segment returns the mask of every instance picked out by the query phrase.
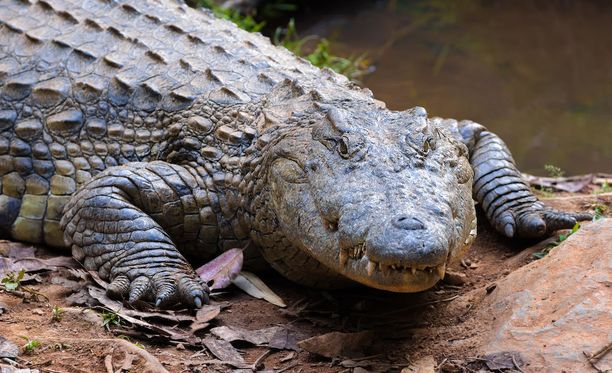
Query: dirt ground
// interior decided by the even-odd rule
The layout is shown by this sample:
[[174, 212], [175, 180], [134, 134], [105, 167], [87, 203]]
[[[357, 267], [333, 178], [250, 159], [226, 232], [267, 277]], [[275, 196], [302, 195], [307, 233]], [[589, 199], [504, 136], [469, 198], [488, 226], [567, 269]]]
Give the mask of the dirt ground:
[[[436, 369], [444, 371], [469, 371], [460, 364], [448, 365], [452, 361], [465, 361], [477, 357], [480, 338], [488, 333], [488, 320], [475, 320], [472, 316], [478, 307], [478, 294], [486, 295], [496, 281], [536, 258], [532, 254], [544, 247], [530, 242], [510, 242], [495, 234], [484, 219], [480, 218], [478, 237], [463, 261], [449, 269], [454, 274], [428, 291], [416, 294], [394, 294], [360, 287], [341, 291], [324, 291], [300, 287], [271, 272], [259, 274], [265, 283], [279, 295], [288, 306], [280, 308], [265, 301], [252, 298], [233, 286], [213, 295], [213, 303], [221, 307], [221, 313], [194, 336], [196, 342], [174, 342], [169, 338], [160, 340], [152, 333], [143, 332], [126, 321], [103, 328], [99, 308], [76, 306], [68, 297], [75, 292], [74, 281], [65, 281], [67, 270], [41, 272], [26, 284], [28, 291], [0, 291], [0, 335], [21, 348], [15, 367], [37, 369], [43, 372], [133, 372], [161, 370], [159, 363], [170, 372], [246, 371], [305, 372], [362, 372], [397, 371], [426, 356], [433, 356]], [[228, 326], [254, 330], [277, 326], [286, 332], [286, 348], [276, 348], [239, 341], [232, 344], [243, 356], [246, 366], [241, 367], [223, 362], [200, 343], [200, 339], [210, 335], [210, 328]], [[346, 351], [347, 358], [326, 358], [296, 347], [295, 342], [334, 331], [347, 332], [367, 332], [359, 343], [360, 351]], [[612, 193], [600, 195], [557, 194], [548, 203], [555, 207], [577, 211], [592, 211], [594, 202], [610, 206]], [[40, 345], [27, 352], [24, 346], [35, 339]], [[55, 305], [62, 309], [60, 320], [53, 320]], [[319, 347], [332, 349], [337, 342], [322, 342]], [[50, 255], [48, 251], [38, 249], [37, 256]]]

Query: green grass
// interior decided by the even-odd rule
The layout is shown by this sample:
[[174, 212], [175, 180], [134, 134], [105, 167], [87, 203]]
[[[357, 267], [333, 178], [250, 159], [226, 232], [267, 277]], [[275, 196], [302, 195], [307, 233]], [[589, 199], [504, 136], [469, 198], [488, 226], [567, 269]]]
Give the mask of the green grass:
[[[277, 27], [271, 39], [275, 45], [283, 46], [297, 55], [306, 59], [316, 66], [322, 68], [326, 67], [346, 76], [356, 82], [371, 70], [371, 65], [365, 55], [344, 57], [333, 54], [330, 40], [313, 35], [303, 37], [299, 36], [293, 17], [286, 27]], [[194, 5], [210, 9], [217, 17], [231, 21], [244, 30], [251, 32], [261, 32], [265, 26], [267, 22], [258, 20], [256, 14], [250, 15], [244, 15], [235, 10], [222, 8], [210, 0], [197, 0]], [[295, 11], [295, 5], [279, 3], [273, 6], [278, 11]], [[271, 13], [269, 9], [264, 9], [266, 14]]]
[[22, 336], [21, 338], [25, 339], [26, 343], [22, 346], [23, 351], [27, 354], [31, 353], [35, 350], [41, 346], [41, 342], [35, 339], [31, 339], [27, 337]]
[[101, 313], [102, 321], [102, 326], [108, 330], [109, 331], [111, 330], [111, 326], [119, 326], [122, 324], [122, 320], [120, 316], [116, 313], [111, 311], [106, 311]]
[[576, 223], [572, 229], [567, 233], [563, 234], [560, 234], [558, 240], [549, 244], [549, 245], [540, 251], [534, 253], [531, 255], [537, 259], [540, 259], [544, 257], [550, 253], [550, 251], [567, 239], [568, 237], [577, 232], [580, 228], [580, 224]]

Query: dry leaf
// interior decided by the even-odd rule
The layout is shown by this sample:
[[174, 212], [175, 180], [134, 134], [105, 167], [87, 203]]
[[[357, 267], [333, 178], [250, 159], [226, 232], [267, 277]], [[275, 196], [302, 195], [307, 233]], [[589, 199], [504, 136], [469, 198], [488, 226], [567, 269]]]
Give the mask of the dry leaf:
[[0, 257], [0, 275], [10, 272], [17, 272], [23, 269], [27, 272], [44, 271], [42, 270], [53, 271], [60, 267], [71, 268], [77, 268], [81, 266], [75, 260], [70, 257], [59, 256], [47, 259], [42, 259], [33, 257], [21, 258], [12, 258]]
[[363, 355], [365, 350], [375, 341], [374, 333], [370, 331], [362, 331], [364, 332], [351, 333], [333, 332], [310, 338], [299, 342], [298, 346], [306, 351], [330, 358], [341, 357], [351, 357]]
[[196, 269], [197, 274], [206, 282], [213, 281], [213, 283], [210, 287], [211, 290], [224, 288], [230, 285], [233, 279], [241, 270], [243, 262], [243, 250], [235, 248], [236, 249], [230, 249], [204, 265]]
[[258, 346], [268, 345], [272, 339], [282, 328], [280, 327], [272, 327], [256, 330], [248, 330], [237, 327], [220, 326], [222, 327], [217, 327], [210, 330], [212, 334], [228, 342], [239, 341], [246, 341]]
[[212, 336], [207, 336], [202, 342], [213, 355], [219, 359], [225, 362], [238, 368], [244, 367], [245, 363], [243, 358], [240, 354], [229, 342], [216, 338]]
[[15, 359], [19, 354], [19, 348], [15, 344], [1, 336], [0, 337], [0, 358], [13, 359]]
[[494, 371], [510, 369], [520, 368], [524, 365], [524, 361], [520, 353], [512, 351], [506, 351], [502, 352], [498, 352], [489, 354], [482, 357], [485, 361], [485, 363], [490, 370]]
[[250, 295], [258, 299], [263, 299], [271, 303], [280, 307], [287, 307], [283, 300], [268, 287], [261, 279], [251, 272], [242, 271], [233, 279], [233, 284]]

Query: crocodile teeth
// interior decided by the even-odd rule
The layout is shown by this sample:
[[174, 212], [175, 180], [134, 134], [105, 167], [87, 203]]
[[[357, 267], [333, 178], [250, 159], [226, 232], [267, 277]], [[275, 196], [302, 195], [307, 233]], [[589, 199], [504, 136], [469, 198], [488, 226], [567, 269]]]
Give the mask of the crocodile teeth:
[[383, 275], [388, 275], [390, 271], [390, 266], [388, 265], [380, 263], [381, 270]]
[[409, 268], [411, 269], [412, 275], [416, 275], [416, 273], [417, 269], [414, 267]]
[[440, 279], [443, 279], [445, 275], [445, 264], [442, 264], [438, 266], [437, 265], [436, 270], [438, 275]]
[[349, 256], [347, 251], [341, 249], [340, 252], [339, 257], [340, 265], [343, 266], [347, 263], [348, 259]]
[[367, 265], [367, 270], [368, 276], [372, 276], [376, 268], [376, 263], [371, 261], [369, 261]]

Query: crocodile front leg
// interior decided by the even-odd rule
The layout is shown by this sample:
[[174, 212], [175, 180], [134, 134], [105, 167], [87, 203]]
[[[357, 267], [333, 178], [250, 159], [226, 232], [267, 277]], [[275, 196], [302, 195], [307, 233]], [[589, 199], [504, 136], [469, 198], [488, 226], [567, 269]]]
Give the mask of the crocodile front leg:
[[591, 214], [561, 212], [546, 206], [535, 196], [517, 168], [514, 160], [508, 148], [500, 138], [480, 124], [468, 120], [460, 121], [449, 119], [443, 120], [436, 118], [436, 122], [449, 130], [468, 147], [471, 163], [474, 173], [473, 195], [475, 200], [479, 202], [493, 227], [502, 234], [510, 238], [514, 237], [527, 238], [543, 238], [556, 230], [572, 228], [578, 220], [587, 220], [592, 218]]
[[112, 167], [99, 174], [79, 190], [65, 207], [61, 225], [67, 245], [71, 246], [73, 255], [88, 270], [98, 271], [100, 277], [111, 282], [107, 292], [113, 297], [127, 297], [130, 302], [141, 300], [154, 300], [157, 307], [169, 306], [178, 302], [190, 307], [199, 307], [208, 300], [208, 289], [199, 279], [189, 264], [177, 249], [168, 231], [184, 234], [185, 230], [197, 228], [186, 224], [194, 214], [197, 218], [198, 210], [193, 196], [198, 187], [194, 177], [182, 167], [162, 162], [130, 163], [122, 166]]

